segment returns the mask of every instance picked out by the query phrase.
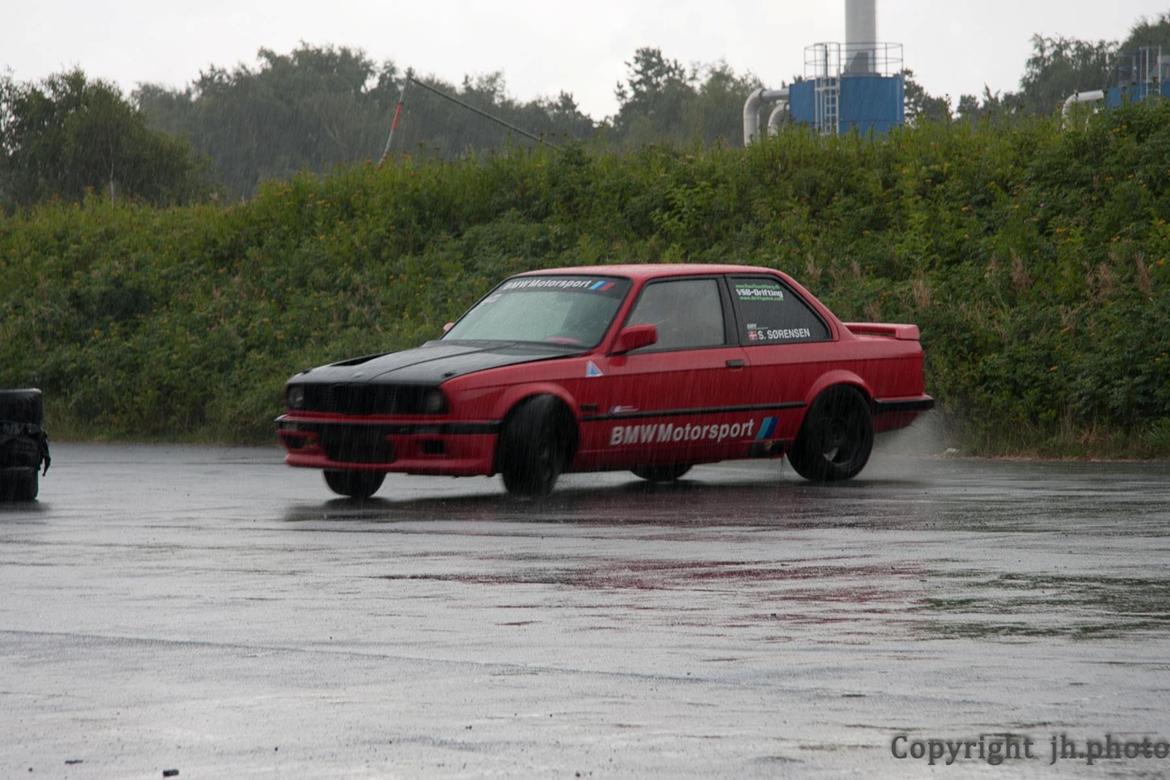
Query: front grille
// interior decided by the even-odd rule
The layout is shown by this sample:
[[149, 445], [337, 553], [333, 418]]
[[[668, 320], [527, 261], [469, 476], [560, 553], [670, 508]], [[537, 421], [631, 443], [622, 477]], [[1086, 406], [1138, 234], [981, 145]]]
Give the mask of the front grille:
[[377, 426], [350, 426], [331, 425], [320, 428], [319, 439], [322, 448], [331, 460], [339, 462], [362, 463], [391, 463], [395, 458], [393, 445], [384, 439], [386, 431]]
[[386, 414], [424, 414], [423, 404], [426, 394], [435, 390], [431, 386], [351, 383], [322, 384], [303, 384], [305, 395], [303, 410], [355, 415]]

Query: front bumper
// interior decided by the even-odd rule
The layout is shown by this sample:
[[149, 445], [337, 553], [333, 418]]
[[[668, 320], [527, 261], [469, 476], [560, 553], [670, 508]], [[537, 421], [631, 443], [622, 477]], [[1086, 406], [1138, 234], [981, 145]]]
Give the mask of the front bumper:
[[290, 466], [324, 469], [459, 476], [488, 475], [494, 473], [494, 456], [499, 425], [497, 421], [432, 421], [376, 419], [348, 417], [286, 414], [276, 419], [278, 436], [287, 451], [285, 462]]

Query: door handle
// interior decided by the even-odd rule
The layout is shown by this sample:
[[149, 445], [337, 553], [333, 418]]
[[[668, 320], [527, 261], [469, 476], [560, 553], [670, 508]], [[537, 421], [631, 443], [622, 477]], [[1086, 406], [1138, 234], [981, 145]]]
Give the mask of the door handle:
[[741, 359], [729, 359], [725, 361], [725, 365], [729, 368], [743, 368], [746, 364], [745, 360]]

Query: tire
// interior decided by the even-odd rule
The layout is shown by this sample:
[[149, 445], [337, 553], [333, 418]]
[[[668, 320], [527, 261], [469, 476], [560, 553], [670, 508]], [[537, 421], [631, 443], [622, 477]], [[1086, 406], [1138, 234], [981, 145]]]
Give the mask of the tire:
[[15, 479], [13, 494], [16, 501], [27, 502], [36, 500], [39, 492], [39, 473], [35, 470], [26, 476]]
[[4, 441], [0, 442], [0, 468], [10, 468], [36, 470], [40, 469], [43, 458], [42, 442], [32, 436], [26, 435], [18, 435], [14, 436], [6, 436]]
[[331, 490], [340, 495], [357, 499], [365, 499], [376, 493], [383, 483], [386, 474], [378, 472], [326, 470], [323, 472], [325, 481]]
[[0, 421], [40, 425], [43, 421], [43, 408], [41, 391], [37, 389], [6, 389], [0, 391]]
[[551, 396], [539, 396], [525, 401], [511, 414], [502, 432], [499, 444], [498, 467], [508, 492], [514, 495], [528, 497], [542, 497], [551, 493], [559, 476], [568, 466], [572, 453], [575, 430], [571, 415], [557, 399]]
[[862, 393], [850, 386], [836, 386], [823, 391], [814, 402], [805, 417], [793, 449], [787, 455], [795, 471], [806, 479], [819, 482], [848, 480], [860, 472], [866, 464], [872, 450], [874, 433], [869, 405]]
[[690, 464], [672, 464], [668, 465], [645, 466], [632, 469], [632, 473], [645, 480], [655, 483], [663, 483], [676, 481], [692, 469]]
[[34, 470], [29, 473], [9, 476], [0, 478], [0, 499], [8, 501], [23, 502], [28, 502], [36, 500], [39, 490], [39, 473]]

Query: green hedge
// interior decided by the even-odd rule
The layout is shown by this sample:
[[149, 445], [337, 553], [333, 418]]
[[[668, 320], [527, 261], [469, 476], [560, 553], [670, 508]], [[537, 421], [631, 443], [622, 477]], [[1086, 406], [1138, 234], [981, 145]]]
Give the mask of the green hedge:
[[283, 380], [297, 369], [356, 354], [410, 346], [433, 336], [496, 279], [521, 269], [600, 262], [723, 261], [769, 265], [792, 272], [844, 318], [920, 323], [928, 356], [928, 383], [961, 445], [982, 451], [1170, 455], [1170, 224], [1170, 103], [1108, 112], [1066, 131], [1050, 120], [990, 129], [935, 125], [904, 129], [885, 139], [820, 139], [797, 129], [746, 150], [649, 148], [623, 155], [573, 148], [378, 169], [362, 166], [267, 185], [248, 203], [161, 209], [94, 198], [81, 205], [50, 204], [0, 220], [0, 386], [39, 385], [46, 391], [50, 424], [75, 436], [189, 438], [252, 442], [269, 438]]

